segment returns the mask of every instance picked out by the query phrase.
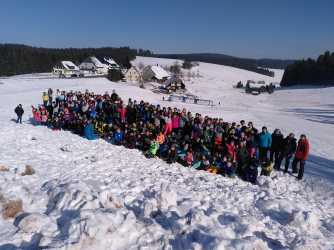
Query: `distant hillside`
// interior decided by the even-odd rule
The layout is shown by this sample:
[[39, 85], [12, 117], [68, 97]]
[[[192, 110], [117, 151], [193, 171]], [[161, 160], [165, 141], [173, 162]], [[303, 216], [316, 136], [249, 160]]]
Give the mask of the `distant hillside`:
[[285, 71], [282, 79], [281, 86], [304, 85], [334, 85], [334, 53], [327, 52], [319, 56], [317, 60], [310, 59], [297, 61], [293, 64], [288, 66]]
[[198, 61], [217, 64], [229, 66], [244, 69], [269, 76], [273, 76], [273, 72], [266, 68], [284, 69], [290, 64], [291, 64], [295, 61], [291, 60], [267, 59], [258, 59], [240, 58], [222, 54], [204, 53], [197, 53], [193, 54], [155, 54], [152, 56], [156, 57], [178, 59], [194, 61]]
[[137, 56], [146, 56], [166, 58], [196, 61], [225, 65], [248, 70], [273, 77], [274, 73], [266, 68], [274, 68], [281, 69], [294, 62], [290, 60], [262, 59], [253, 59], [241, 58], [220, 54], [203, 53], [195, 54], [153, 54], [150, 50], [136, 49], [132, 49], [128, 47], [112, 48], [114, 47], [92, 48], [67, 48], [63, 49], [51, 48], [42, 48], [16, 44], [0, 44], [0, 76], [7, 76], [19, 74], [49, 72], [55, 64], [62, 60], [70, 60], [77, 64], [81, 62], [89, 56], [101, 56], [112, 57], [119, 65], [125, 65]]
[[7, 76], [19, 74], [33, 73], [46, 72], [50, 72], [53, 66], [58, 62], [62, 60], [70, 60], [77, 64], [81, 62], [89, 56], [103, 56], [112, 57], [115, 61], [121, 65], [125, 65], [129, 60], [133, 60], [136, 55], [151, 55], [150, 51], [140, 49], [140, 50], [131, 49], [127, 47], [114, 48], [110, 47], [96, 48], [68, 48], [64, 49], [44, 48], [39, 48], [30, 46], [15, 44], [0, 44], [0, 76]]

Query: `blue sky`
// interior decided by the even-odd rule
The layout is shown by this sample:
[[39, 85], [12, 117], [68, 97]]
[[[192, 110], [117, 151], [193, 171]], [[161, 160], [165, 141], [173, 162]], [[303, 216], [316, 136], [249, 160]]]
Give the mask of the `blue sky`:
[[1, 0], [0, 7], [0, 42], [21, 43], [46, 47], [89, 47], [112, 46], [129, 46], [135, 48], [149, 49], [157, 53], [176, 53], [205, 52], [222, 53], [237, 56], [259, 58], [276, 58], [289, 59], [315, 57], [327, 50], [334, 50], [334, 0], [328, 0], [229, 0], [178, 0], [79, 0]]

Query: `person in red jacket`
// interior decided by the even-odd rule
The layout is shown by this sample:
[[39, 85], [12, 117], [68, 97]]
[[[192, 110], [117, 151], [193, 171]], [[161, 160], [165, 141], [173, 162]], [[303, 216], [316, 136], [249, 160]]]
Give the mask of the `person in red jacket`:
[[305, 164], [306, 159], [307, 160], [309, 152], [309, 143], [306, 137], [306, 135], [302, 134], [299, 139], [295, 155], [295, 157], [292, 164], [293, 173], [297, 173], [297, 164], [300, 163], [300, 166], [297, 179], [298, 178], [300, 181], [303, 177]]
[[118, 108], [117, 112], [118, 111], [121, 122], [121, 123], [125, 123], [126, 122], [126, 118], [127, 108], [123, 105], [122, 105]]
[[231, 158], [229, 159], [233, 159], [231, 160], [234, 161], [236, 160], [236, 147], [234, 141], [235, 140], [230, 140], [230, 142], [226, 144], [226, 146], [227, 156]]

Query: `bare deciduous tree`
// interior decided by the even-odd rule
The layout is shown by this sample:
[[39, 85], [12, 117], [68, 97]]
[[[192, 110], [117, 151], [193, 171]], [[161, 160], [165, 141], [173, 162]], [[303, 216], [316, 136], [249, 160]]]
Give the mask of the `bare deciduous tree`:
[[189, 70], [187, 74], [188, 79], [190, 82], [190, 78], [191, 80], [192, 74], [190, 70]]
[[143, 62], [140, 62], [138, 65], [138, 69], [140, 70], [144, 69], [145, 66]]

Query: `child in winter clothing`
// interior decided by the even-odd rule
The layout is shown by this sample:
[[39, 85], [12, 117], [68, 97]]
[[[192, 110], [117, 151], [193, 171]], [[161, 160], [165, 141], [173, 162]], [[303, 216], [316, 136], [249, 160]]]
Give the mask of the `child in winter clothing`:
[[233, 178], [235, 177], [236, 168], [235, 166], [235, 162], [231, 162], [233, 161], [230, 159], [228, 159], [226, 163], [224, 171], [226, 176]]
[[42, 98], [44, 107], [47, 107], [49, 100], [49, 95], [45, 92], [43, 92]]
[[114, 134], [113, 139], [113, 143], [116, 145], [122, 145], [123, 143], [124, 137], [124, 133], [119, 129], [121, 128], [117, 128], [116, 132]]
[[170, 163], [175, 163], [177, 160], [177, 153], [176, 148], [173, 144], [168, 152], [167, 161], [167, 163], [172, 164]]
[[271, 173], [273, 169], [273, 163], [271, 161], [267, 160], [267, 161], [262, 162], [262, 166], [261, 175], [270, 176]]
[[165, 123], [166, 121], [164, 135], [167, 135], [171, 133], [173, 128], [171, 115], [167, 116], [169, 117], [166, 117]]
[[146, 155], [147, 158], [151, 158], [155, 157], [158, 151], [159, 147], [159, 143], [155, 140], [153, 140], [150, 145], [150, 147], [148, 151], [147, 151], [145, 155]]
[[254, 184], [255, 184], [257, 179], [258, 173], [258, 161], [254, 155], [252, 159], [251, 159], [249, 164], [247, 168], [246, 169], [244, 178], [246, 180], [244, 181], [248, 181]]
[[194, 160], [193, 153], [191, 149], [189, 149], [186, 155], [185, 159], [187, 166], [192, 166]]

